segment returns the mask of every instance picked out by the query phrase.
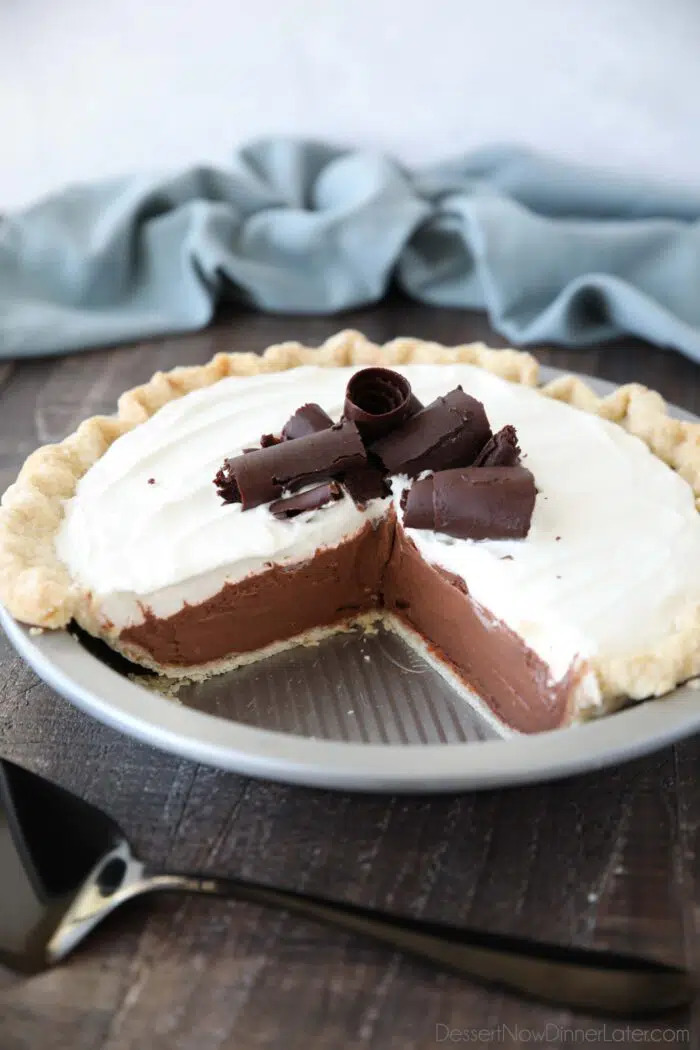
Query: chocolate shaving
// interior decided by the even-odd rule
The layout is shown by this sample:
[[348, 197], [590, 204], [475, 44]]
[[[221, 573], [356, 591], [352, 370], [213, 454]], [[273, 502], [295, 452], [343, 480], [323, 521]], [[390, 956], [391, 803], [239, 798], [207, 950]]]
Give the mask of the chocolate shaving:
[[344, 408], [344, 418], [355, 422], [364, 440], [371, 442], [393, 431], [422, 409], [422, 405], [412, 392], [410, 383], [398, 373], [384, 367], [369, 367], [356, 372], [347, 384]]
[[472, 465], [476, 467], [516, 466], [520, 463], [520, 457], [521, 451], [519, 446], [515, 427], [511, 425], [506, 425], [488, 440]]
[[366, 464], [367, 456], [358, 430], [354, 423], [347, 421], [320, 432], [227, 459], [214, 478], [215, 487], [225, 503], [241, 503], [244, 511], [280, 498], [286, 489], [295, 490], [309, 483], [339, 477]]
[[367, 463], [366, 466], [350, 472], [343, 478], [343, 483], [349, 494], [358, 507], [364, 508], [369, 501], [376, 498], [385, 498], [391, 494], [391, 489], [386, 480], [384, 470]]
[[528, 534], [536, 497], [535, 479], [530, 471], [521, 466], [508, 467], [473, 467], [443, 471], [414, 483], [401, 502], [404, 511], [403, 524], [409, 528], [430, 529], [458, 538], [479, 540], [488, 539], [522, 539]]
[[417, 481], [408, 489], [404, 490], [400, 499], [400, 506], [404, 513], [404, 525], [411, 528], [424, 529], [434, 529], [435, 515], [433, 502], [434, 492], [434, 474], [430, 477]]
[[343, 494], [341, 487], [337, 482], [332, 481], [317, 486], [302, 493], [275, 501], [270, 504], [270, 511], [277, 519], [287, 519], [295, 517], [301, 513], [318, 509], [342, 498]]
[[371, 452], [377, 456], [389, 473], [414, 477], [426, 470], [445, 470], [452, 467], [467, 466], [472, 463], [491, 436], [491, 431], [483, 404], [458, 387], [444, 397], [440, 397], [412, 417], [399, 428], [380, 439], [371, 446]]
[[281, 438], [273, 434], [262, 434], [260, 441], [260, 446], [263, 448], [271, 447], [280, 443]]
[[293, 440], [329, 429], [334, 425], [330, 416], [317, 403], [307, 403], [299, 408], [291, 417], [284, 426], [282, 430], [282, 439], [287, 440]]

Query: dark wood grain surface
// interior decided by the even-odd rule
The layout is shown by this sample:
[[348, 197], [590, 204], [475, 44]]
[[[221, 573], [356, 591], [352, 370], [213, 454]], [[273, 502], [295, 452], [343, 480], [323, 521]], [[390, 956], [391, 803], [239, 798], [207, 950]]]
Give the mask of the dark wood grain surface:
[[[700, 740], [696, 738], [631, 764], [551, 785], [473, 795], [415, 798], [344, 795], [280, 786], [217, 772], [146, 748], [87, 718], [45, 687], [2, 639], [0, 643], [0, 751], [109, 809], [151, 863], [247, 876], [404, 912], [581, 944], [644, 952], [700, 968]], [[62, 967], [27, 980], [0, 970], [0, 1050], [278, 1050], [401, 1050], [468, 1043], [476, 1046], [637, 1044], [634, 1028], [537, 1006], [437, 973], [350, 936], [245, 904], [166, 898], [134, 904], [115, 916]], [[330, 319], [275, 318], [247, 315], [222, 320], [205, 333], [132, 347], [0, 366], [0, 488], [11, 482], [22, 459], [38, 444], [61, 439], [87, 415], [112, 409], [121, 390], [175, 364], [202, 362], [218, 350], [255, 349], [292, 337], [316, 344], [341, 327], [359, 327], [376, 341], [411, 334], [451, 343], [477, 338], [504, 345], [480, 317], [456, 311], [437, 311], [396, 300], [372, 310]], [[700, 370], [677, 354], [630, 342], [587, 351], [537, 350], [545, 362], [619, 381], [639, 380], [690, 409], [700, 410]], [[686, 1013], [643, 1027], [647, 1040], [698, 1045], [700, 1030]]]

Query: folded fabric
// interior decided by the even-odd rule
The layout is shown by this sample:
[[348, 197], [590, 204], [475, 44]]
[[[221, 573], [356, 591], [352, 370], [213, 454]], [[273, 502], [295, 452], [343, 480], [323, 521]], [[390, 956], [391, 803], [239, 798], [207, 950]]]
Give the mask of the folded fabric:
[[517, 149], [487, 149], [413, 173], [383, 155], [279, 138], [253, 144], [236, 154], [229, 172], [200, 167], [169, 177], [127, 177], [72, 188], [0, 220], [0, 358], [58, 353], [206, 326], [218, 302], [232, 300], [269, 312], [326, 314], [379, 301], [392, 281], [415, 299], [436, 305], [487, 310], [493, 326], [515, 343], [546, 341], [578, 347], [630, 332], [700, 360], [700, 194], [621, 178], [557, 162]]

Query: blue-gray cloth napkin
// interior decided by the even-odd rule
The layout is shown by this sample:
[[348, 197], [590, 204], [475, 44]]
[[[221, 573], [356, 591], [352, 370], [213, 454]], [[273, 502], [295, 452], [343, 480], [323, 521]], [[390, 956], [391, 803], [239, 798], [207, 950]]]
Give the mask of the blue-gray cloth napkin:
[[630, 332], [700, 360], [700, 193], [612, 176], [547, 159], [519, 149], [487, 149], [420, 171], [409, 171], [384, 155], [276, 138], [241, 149], [228, 171], [197, 167], [173, 176], [120, 178], [72, 188], [0, 220], [0, 358], [57, 353], [202, 327], [211, 320], [217, 301], [234, 300], [270, 312], [327, 314], [379, 301], [392, 281], [414, 298], [434, 305], [487, 310], [493, 326], [514, 342], [550, 341], [577, 347]]

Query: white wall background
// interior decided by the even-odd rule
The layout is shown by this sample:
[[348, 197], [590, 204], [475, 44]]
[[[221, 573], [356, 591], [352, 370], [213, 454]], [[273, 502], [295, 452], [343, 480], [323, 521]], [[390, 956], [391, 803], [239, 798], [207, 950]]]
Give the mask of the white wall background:
[[150, 0], [0, 0], [0, 210], [19, 205], [66, 182], [137, 169], [166, 169], [201, 161], [224, 163], [234, 145], [271, 132], [296, 133], [385, 149], [412, 163], [430, 161], [483, 144], [517, 141], [567, 157], [693, 184], [700, 180], [700, 0]]

